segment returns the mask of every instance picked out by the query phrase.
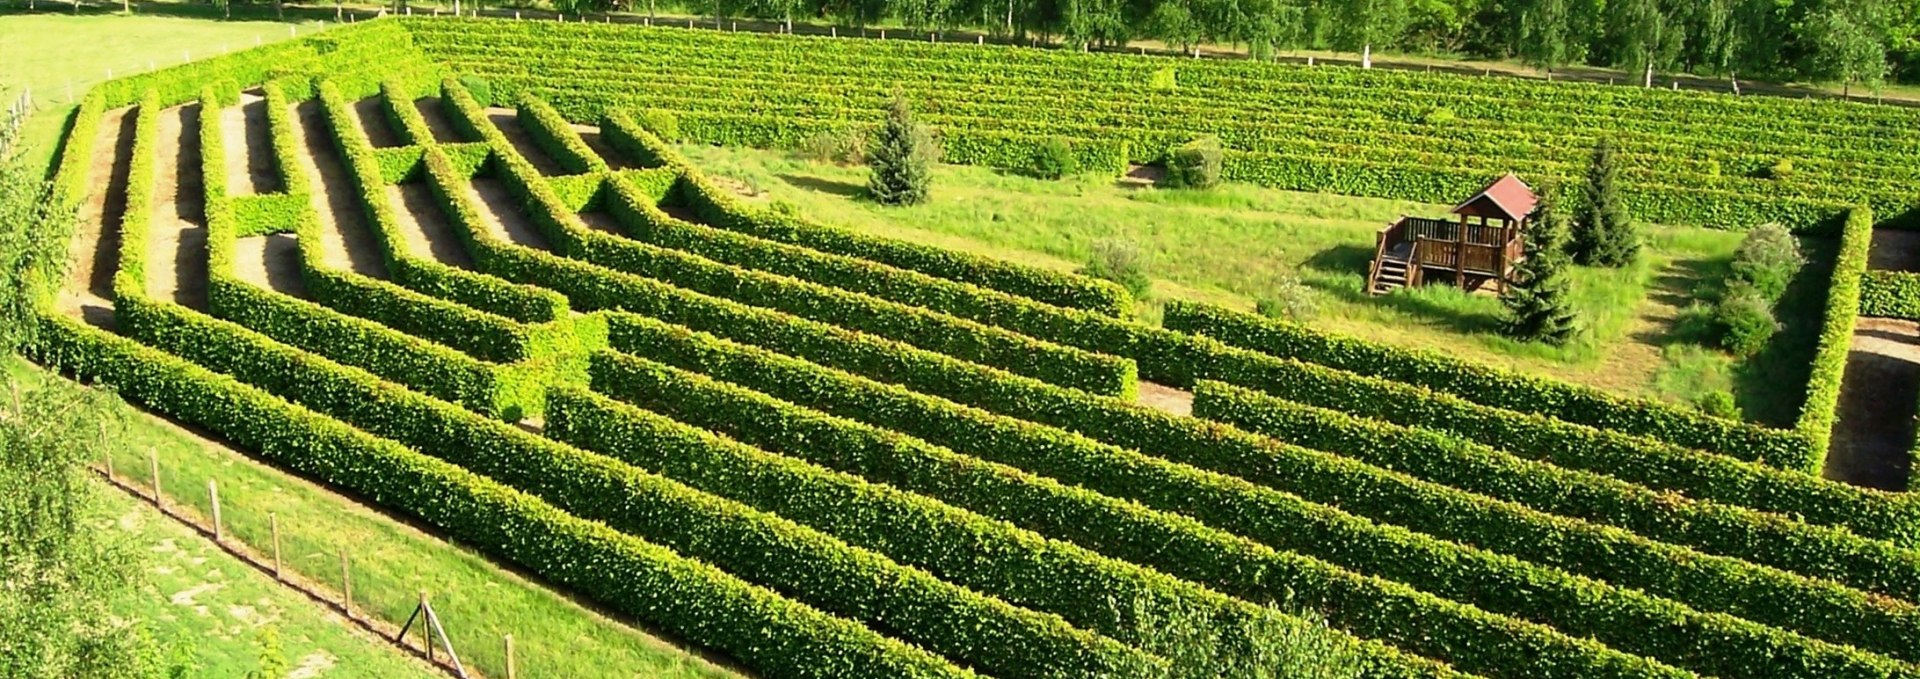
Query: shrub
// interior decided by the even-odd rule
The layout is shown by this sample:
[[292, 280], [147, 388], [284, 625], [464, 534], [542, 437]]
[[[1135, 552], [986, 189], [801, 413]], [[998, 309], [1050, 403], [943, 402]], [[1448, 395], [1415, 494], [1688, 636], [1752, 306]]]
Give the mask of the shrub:
[[1043, 179], [1058, 179], [1078, 173], [1081, 167], [1071, 145], [1064, 137], [1055, 136], [1044, 139], [1035, 146], [1026, 172], [1032, 176]]
[[1156, 70], [1151, 76], [1149, 82], [1149, 87], [1155, 91], [1169, 92], [1177, 89], [1176, 69], [1170, 66]]
[[1315, 291], [1303, 283], [1297, 277], [1285, 276], [1277, 283], [1269, 295], [1263, 296], [1256, 301], [1256, 312], [1266, 317], [1301, 322], [1312, 320], [1320, 312], [1320, 301]]
[[1458, 116], [1450, 109], [1445, 107], [1434, 107], [1425, 112], [1421, 119], [1424, 124], [1435, 126], [1441, 126], [1448, 125], [1458, 120]]
[[458, 78], [460, 83], [475, 100], [483, 106], [492, 105], [496, 103], [492, 92], [490, 80], [475, 75], [463, 75]]
[[679, 119], [673, 112], [660, 109], [645, 109], [638, 112], [636, 120], [640, 127], [669, 143], [676, 143], [685, 139], [679, 127]]
[[925, 202], [930, 198], [931, 164], [936, 152], [934, 143], [928, 130], [916, 121], [909, 103], [903, 97], [895, 96], [890, 104], [888, 114], [869, 159], [872, 172], [868, 187], [870, 195], [879, 203], [887, 205], [911, 205]]
[[833, 128], [815, 133], [802, 140], [796, 149], [796, 153], [803, 158], [817, 162], [843, 164], [863, 164], [867, 162], [867, 139], [865, 133], [853, 128]]
[[1151, 280], [1147, 273], [1147, 263], [1139, 245], [1131, 241], [1109, 239], [1096, 242], [1086, 264], [1078, 273], [1115, 282], [1126, 288], [1136, 298], [1143, 298], [1151, 285]]
[[1701, 412], [1710, 416], [1726, 419], [1738, 419], [1741, 414], [1731, 394], [1724, 391], [1713, 391], [1702, 395], [1696, 399], [1695, 405]]
[[1217, 137], [1205, 136], [1183, 145], [1173, 152], [1167, 164], [1167, 184], [1174, 187], [1204, 189], [1217, 185], [1221, 179], [1223, 151]]
[[1735, 355], [1745, 357], [1758, 353], [1778, 329], [1778, 324], [1772, 313], [1770, 303], [1758, 289], [1746, 284], [1736, 284], [1729, 288], [1715, 309], [1715, 320], [1723, 331], [1722, 344]]
[[1805, 261], [1796, 238], [1785, 227], [1770, 223], [1758, 226], [1748, 232], [1738, 248], [1731, 266], [1734, 280], [1750, 284], [1766, 300], [1773, 302], [1780, 298], [1794, 275]]
[[1778, 181], [1784, 181], [1791, 178], [1794, 173], [1794, 164], [1791, 158], [1781, 158], [1766, 169], [1765, 174], [1766, 178]]

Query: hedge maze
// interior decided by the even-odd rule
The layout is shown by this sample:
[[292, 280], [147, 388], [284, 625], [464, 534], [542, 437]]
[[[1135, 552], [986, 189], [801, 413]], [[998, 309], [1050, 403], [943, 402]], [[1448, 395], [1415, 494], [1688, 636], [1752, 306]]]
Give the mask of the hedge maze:
[[[1900, 109], [1484, 81], [1463, 97], [1450, 77], [915, 44], [743, 36], [658, 28], [391, 19], [103, 84], [83, 99], [62, 152], [56, 196], [70, 206], [125, 204], [80, 227], [78, 251], [110, 253], [110, 300], [50, 270], [35, 279], [45, 304], [33, 357], [403, 516], [766, 677], [1215, 677], [1227, 671], [1177, 662], [1150, 622], [1164, 612], [1193, 611], [1221, 631], [1305, 625], [1310, 610], [1357, 650], [1366, 677], [1691, 677], [1821, 679], [1920, 678], [1920, 502], [1818, 478], [1855, 309], [1910, 315], [1920, 284], [1862, 272], [1872, 209], [1899, 209], [1913, 164], [1893, 161], [1920, 120]], [[828, 227], [730, 194], [658, 135], [667, 110], [694, 141], [777, 146], [824, 127], [860, 124], [894, 81], [930, 101], [951, 161], [997, 164], [1037, 140], [1064, 135], [1092, 165], [1118, 171], [1205, 132], [1223, 137], [1237, 178], [1293, 188], [1430, 199], [1483, 180], [1463, 167], [1484, 163], [1568, 177], [1590, 135], [1620, 112], [1658, 109], [1626, 134], [1636, 200], [1657, 219], [1713, 225], [1763, 218], [1838, 229], [1843, 245], [1801, 428], [1778, 431], [1344, 337], [1207, 305], [1172, 303], [1160, 328], [1127, 321], [1128, 294], [1113, 284]], [[163, 233], [154, 198], [197, 190], [205, 244]], [[1135, 402], [1141, 379], [1194, 392], [1192, 417]], [[230, 186], [232, 157], [270, 156], [276, 192]], [[267, 106], [267, 149], [228, 121], [242, 101]], [[1086, 89], [1071, 99], [1032, 94], [1069, 76]], [[1421, 163], [1469, 144], [1503, 155]], [[175, 140], [158, 132], [167, 115], [199, 123]], [[458, 76], [488, 77], [493, 101], [479, 101]], [[1791, 156], [1792, 179], [1749, 176]], [[155, 169], [168, 153], [193, 160], [176, 174]], [[1148, 86], [1157, 68], [1175, 70], [1172, 89]], [[157, 293], [200, 283], [205, 299]], [[1453, 121], [1420, 117], [1444, 100]], [[127, 166], [123, 182], [95, 170]]]

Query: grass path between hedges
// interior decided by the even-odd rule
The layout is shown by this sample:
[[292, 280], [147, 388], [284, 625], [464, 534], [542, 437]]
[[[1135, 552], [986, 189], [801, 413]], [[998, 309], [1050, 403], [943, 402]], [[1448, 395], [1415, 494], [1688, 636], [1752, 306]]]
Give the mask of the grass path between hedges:
[[[1248, 310], [1287, 278], [1297, 278], [1321, 304], [1315, 326], [1396, 345], [1434, 349], [1482, 362], [1576, 381], [1619, 393], [1690, 403], [1709, 391], [1732, 392], [1750, 419], [1775, 424], [1790, 423], [1799, 410], [1804, 374], [1794, 383], [1791, 368], [1807, 363], [1795, 323], [1782, 335], [1781, 346], [1745, 363], [1702, 344], [1686, 308], [1723, 275], [1741, 235], [1721, 230], [1647, 226], [1648, 256], [1630, 270], [1574, 269], [1574, 293], [1589, 334], [1564, 350], [1506, 340], [1496, 333], [1502, 309], [1495, 295], [1434, 286], [1378, 298], [1363, 295], [1361, 280], [1371, 260], [1376, 230], [1403, 214], [1442, 216], [1450, 206], [1274, 190], [1234, 184], [1206, 193], [1145, 188], [1098, 178], [1053, 182], [1035, 180], [977, 167], [939, 166], [931, 204], [903, 209], [881, 208], [860, 198], [866, 170], [801, 160], [784, 152], [688, 145], [683, 151], [711, 175], [737, 180], [746, 193], [796, 206], [800, 214], [863, 231], [1070, 271], [1083, 263], [1097, 240], [1118, 239], [1140, 243], [1155, 281], [1152, 299], [1196, 299]], [[1141, 314], [1155, 323], [1159, 305], [1149, 303]]]
[[[518, 676], [545, 677], [642, 677], [665, 679], [715, 679], [740, 675], [594, 611], [471, 552], [332, 491], [256, 461], [238, 451], [129, 406], [124, 406], [129, 437], [112, 451], [116, 474], [136, 484], [150, 484], [146, 449], [158, 452], [163, 489], [171, 504], [205, 516], [211, 514], [206, 480], [217, 479], [227, 533], [264, 554], [272, 543], [268, 512], [278, 514], [284, 567], [306, 579], [338, 590], [341, 550], [349, 554], [356, 612], [373, 614], [397, 625], [411, 612], [419, 592], [428, 591], [464, 663], [488, 676], [505, 676], [501, 635], [514, 634]], [[207, 543], [203, 554], [177, 539], [142, 562], [149, 571], [176, 569], [179, 559], [223, 559], [219, 586], [212, 575], [190, 584], [178, 572], [160, 572], [148, 589], [167, 596], [167, 602], [129, 602], [128, 614], [154, 617], [161, 630], [209, 640], [210, 663], [251, 662], [252, 636], [238, 631], [248, 616], [264, 615], [249, 584], [243, 597], [217, 606], [255, 606], [255, 611], [222, 611], [206, 601], [190, 605], [191, 614], [163, 607], [182, 591], [209, 592], [239, 583], [244, 565]], [[379, 671], [402, 660], [430, 676], [439, 676], [383, 642], [360, 636], [291, 589], [277, 588], [288, 599], [274, 598], [275, 609], [288, 620], [311, 620], [336, 626], [339, 634], [304, 628], [300, 638], [313, 640], [306, 648], [296, 645], [293, 630], [280, 630], [294, 664], [315, 653], [335, 658], [333, 670], [322, 676], [405, 676]], [[25, 385], [80, 388], [17, 357], [5, 357], [5, 374]], [[365, 667], [347, 661], [381, 654], [394, 657]], [[118, 521], [139, 529], [147, 519], [122, 517]], [[188, 558], [170, 553], [174, 548], [197, 552]], [[148, 520], [166, 521], [147, 508]], [[208, 605], [206, 616], [193, 606]], [[142, 536], [160, 530], [140, 528]], [[292, 611], [296, 602], [308, 610]]]

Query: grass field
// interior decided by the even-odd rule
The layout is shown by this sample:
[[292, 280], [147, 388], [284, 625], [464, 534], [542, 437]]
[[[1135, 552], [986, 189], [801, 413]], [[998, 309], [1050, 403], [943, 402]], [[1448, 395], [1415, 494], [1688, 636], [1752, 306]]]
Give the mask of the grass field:
[[[271, 543], [268, 511], [278, 513], [285, 567], [337, 590], [340, 550], [348, 550], [353, 564], [353, 589], [357, 608], [398, 624], [411, 612], [419, 591], [429, 592], [463, 661], [491, 676], [505, 676], [501, 635], [516, 636], [516, 664], [521, 676], [622, 676], [679, 679], [732, 676], [727, 672], [572, 602], [568, 597], [527, 581], [487, 560], [314, 484], [275, 469], [152, 416], [129, 411], [128, 439], [113, 448], [116, 473], [141, 484], [150, 483], [145, 452], [157, 451], [166, 495], [206, 516], [210, 511], [206, 480], [218, 480], [224, 522], [230, 534], [262, 551]], [[244, 566], [207, 544], [194, 542], [184, 528], [154, 526], [163, 520], [149, 509], [134, 511], [130, 499], [113, 501], [119, 523], [153, 546], [172, 538], [172, 547], [157, 547], [145, 567], [157, 574], [150, 589], [164, 600], [131, 602], [130, 614], [155, 616], [162, 629], [204, 639], [207, 676], [240, 676], [217, 668], [252, 662], [252, 636], [239, 633], [243, 613], [216, 607], [259, 606], [257, 590], [275, 589], [274, 606], [301, 629], [282, 628], [282, 641], [296, 664], [303, 656], [295, 639], [312, 639], [310, 652], [323, 652], [337, 658], [341, 676], [404, 676], [377, 671], [384, 666], [428, 671], [387, 646], [351, 635], [346, 627], [290, 589], [275, 587], [256, 576], [240, 577]], [[235, 593], [200, 599], [209, 614], [189, 616], [165, 607], [174, 595], [216, 580], [234, 583]], [[7, 357], [6, 374], [26, 385], [77, 388], [16, 357]], [[223, 558], [218, 575], [179, 573], [180, 561]], [[378, 664], [365, 667], [345, 661], [364, 657]]]
[[1797, 394], [1747, 374], [1778, 376], [1806, 358], [1800, 351], [1775, 351], [1743, 364], [1721, 351], [1700, 346], [1698, 333], [1679, 320], [1703, 287], [1723, 276], [1740, 234], [1706, 229], [1647, 226], [1647, 256], [1627, 271], [1575, 268], [1574, 292], [1589, 332], [1565, 349], [1513, 342], [1496, 333], [1502, 309], [1496, 296], [1437, 285], [1383, 297], [1368, 297], [1361, 291], [1377, 230], [1401, 214], [1441, 216], [1450, 206], [1274, 190], [1233, 184], [1205, 193], [1117, 185], [1105, 178], [1045, 182], [978, 167], [943, 166], [938, 169], [933, 202], [908, 209], [881, 208], [861, 199], [866, 169], [813, 162], [775, 151], [685, 145], [694, 162], [715, 174], [733, 177], [770, 200], [790, 202], [805, 214], [872, 233], [979, 252], [1058, 269], [1078, 268], [1098, 240], [1134, 241], [1146, 252], [1155, 284], [1142, 316], [1155, 321], [1158, 300], [1186, 297], [1248, 309], [1291, 276], [1312, 290], [1322, 309], [1314, 325], [1383, 342], [1439, 350], [1498, 365], [1558, 376], [1618, 392], [1688, 403], [1710, 391], [1733, 391], [1749, 416], [1762, 421], [1787, 422], [1798, 409]]

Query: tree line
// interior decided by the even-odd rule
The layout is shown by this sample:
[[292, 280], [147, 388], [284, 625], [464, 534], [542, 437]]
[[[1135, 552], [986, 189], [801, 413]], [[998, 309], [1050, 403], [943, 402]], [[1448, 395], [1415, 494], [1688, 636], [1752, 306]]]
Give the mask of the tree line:
[[1295, 50], [1330, 50], [1370, 55], [1373, 50], [1518, 60], [1547, 70], [1578, 65], [1621, 68], [1636, 73], [1673, 72], [1782, 81], [1806, 81], [1878, 87], [1889, 78], [1920, 80], [1920, 2], [1885, 0], [554, 0], [561, 12], [678, 10], [707, 16], [826, 22], [849, 27], [904, 26], [917, 31], [978, 30], [1002, 39], [1097, 48], [1120, 47], [1137, 40], [1155, 40], [1189, 51], [1203, 44], [1235, 46], [1258, 58]]

